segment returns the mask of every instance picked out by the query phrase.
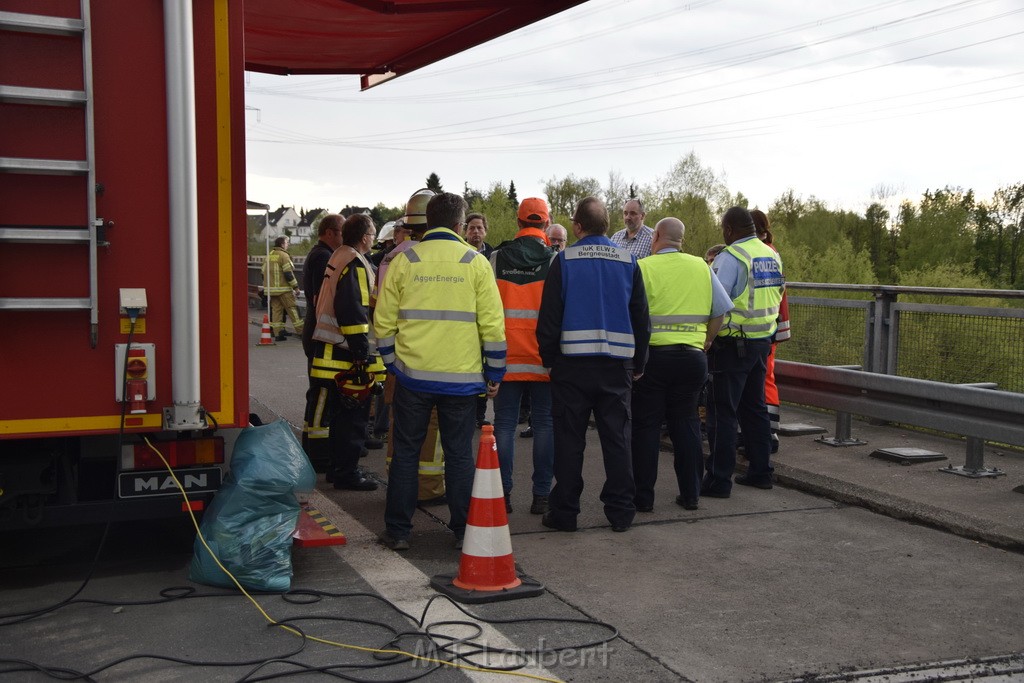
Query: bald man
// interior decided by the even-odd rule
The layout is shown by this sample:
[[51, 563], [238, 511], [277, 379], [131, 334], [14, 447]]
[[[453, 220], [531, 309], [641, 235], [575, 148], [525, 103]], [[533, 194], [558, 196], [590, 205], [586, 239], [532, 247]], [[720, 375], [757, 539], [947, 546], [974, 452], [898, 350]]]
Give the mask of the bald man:
[[652, 330], [647, 369], [634, 386], [632, 450], [634, 479], [636, 486], [634, 502], [637, 512], [652, 512], [654, 503], [654, 487], [657, 479], [661, 424], [667, 422], [674, 453], [674, 466], [678, 488], [676, 503], [688, 510], [697, 509], [703, 470], [698, 400], [708, 372], [706, 352], [717, 335], [725, 313], [733, 308], [731, 298], [703, 258], [681, 252], [686, 227], [678, 218], [669, 217], [658, 222], [653, 232], [651, 255], [639, 261], [650, 311]]

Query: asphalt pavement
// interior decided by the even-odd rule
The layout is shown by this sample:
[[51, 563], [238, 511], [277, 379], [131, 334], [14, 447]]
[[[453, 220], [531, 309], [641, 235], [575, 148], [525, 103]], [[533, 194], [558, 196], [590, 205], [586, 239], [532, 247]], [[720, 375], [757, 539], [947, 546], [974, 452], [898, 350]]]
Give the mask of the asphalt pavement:
[[[939, 467], [963, 464], [964, 444], [915, 431], [853, 421], [853, 434], [868, 444], [837, 449], [805, 436], [784, 438], [776, 462], [777, 486], [769, 491], [736, 486], [730, 499], [703, 499], [695, 512], [676, 506], [670, 452], [662, 455], [654, 512], [639, 513], [630, 531], [613, 534], [597, 500], [603, 477], [596, 430], [590, 430], [579, 532], [551, 532], [530, 512], [530, 439], [517, 439], [517, 469], [509, 524], [515, 560], [526, 580], [544, 584], [542, 596], [466, 607], [473, 614], [498, 623], [452, 624], [469, 618], [428, 586], [432, 576], [458, 571], [459, 559], [443, 507], [418, 509], [409, 552], [395, 553], [380, 546], [386, 479], [383, 451], [371, 451], [362, 466], [383, 485], [375, 492], [336, 491], [321, 479], [308, 500], [344, 531], [347, 545], [293, 550], [293, 587], [361, 597], [327, 597], [312, 605], [293, 605], [274, 595], [259, 598], [273, 616], [317, 616], [301, 623], [304, 631], [351, 645], [382, 648], [395, 630], [415, 631], [423, 614], [431, 632], [505, 648], [541, 651], [519, 673], [571, 681], [821, 681], [1024, 680], [1024, 494], [1024, 454], [992, 448], [984, 463], [1006, 473], [998, 478], [970, 479], [941, 472]], [[265, 627], [265, 619], [242, 597], [177, 600], [153, 606], [74, 605], [16, 627], [0, 627], [0, 653], [81, 670], [133, 652], [170, 652], [189, 659], [258, 660], [292, 648], [296, 637]], [[182, 527], [161, 530], [118, 528], [83, 596], [134, 601], [187, 581], [191, 535]], [[46, 546], [31, 538], [8, 539], [0, 574], [6, 611], [31, 609], [73, 591], [90, 567], [98, 530]], [[259, 326], [253, 326], [250, 351], [252, 408], [263, 420], [282, 419], [301, 429], [306, 363], [298, 339], [258, 347]], [[256, 665], [194, 668], [159, 660], [132, 660], [95, 676], [99, 680], [238, 680]], [[344, 671], [362, 680], [393, 680], [426, 673], [426, 680], [511, 680], [509, 676], [409, 662], [381, 668]], [[375, 663], [374, 654], [315, 643], [293, 658], [309, 665]], [[870, 457], [875, 449], [896, 446], [942, 451], [950, 460], [906, 466]], [[834, 428], [833, 415], [783, 405], [783, 422]], [[516, 665], [522, 658], [504, 650], [490, 653], [489, 664]], [[406, 635], [403, 646], [427, 654], [425, 640]], [[254, 674], [294, 671], [295, 664], [278, 663]], [[330, 620], [337, 616], [386, 624]]]

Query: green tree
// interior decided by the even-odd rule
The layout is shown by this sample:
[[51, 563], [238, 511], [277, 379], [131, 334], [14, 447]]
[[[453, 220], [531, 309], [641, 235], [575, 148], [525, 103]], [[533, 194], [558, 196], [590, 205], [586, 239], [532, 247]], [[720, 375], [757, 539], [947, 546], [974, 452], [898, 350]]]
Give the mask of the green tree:
[[426, 184], [426, 188], [431, 190], [436, 193], [440, 193], [444, 191], [440, 180], [437, 174], [432, 172], [427, 178], [425, 182]]
[[974, 266], [974, 229], [975, 207], [973, 191], [947, 187], [939, 190], [925, 192], [916, 212], [903, 214], [900, 218], [898, 245], [898, 263], [901, 271], [905, 272], [936, 266], [943, 263]]
[[514, 209], [518, 209], [519, 202], [514, 182], [513, 179], [510, 183], [508, 191], [508, 200], [510, 204]]
[[487, 218], [488, 230], [486, 240], [489, 244], [497, 245], [506, 240], [512, 239], [518, 230], [516, 219], [516, 212], [510, 204], [509, 199], [509, 189], [499, 182], [494, 182], [488, 192], [483, 198], [474, 201], [469, 211], [481, 213]]
[[607, 185], [602, 189], [602, 196], [610, 212], [616, 212], [621, 210], [627, 199], [636, 195], [630, 193], [634, 191], [633, 185], [627, 185], [617, 171], [610, 171], [608, 177]]
[[665, 176], [659, 178], [655, 186], [651, 204], [662, 202], [671, 195], [681, 197], [687, 194], [703, 198], [711, 208], [714, 213], [719, 214], [731, 206], [732, 196], [727, 187], [724, 175], [715, 173], [710, 167], [704, 166], [695, 152], [691, 152], [677, 161]]
[[578, 202], [588, 196], [600, 196], [601, 190], [599, 182], [593, 177], [579, 178], [571, 174], [561, 179], [553, 177], [544, 182], [544, 191], [547, 198], [550, 210], [553, 216], [567, 217], [572, 215]]
[[468, 185], [468, 182], [464, 182], [464, 188], [463, 197], [469, 206], [473, 205], [475, 201], [482, 201], [484, 197], [480, 191]]
[[1024, 206], [1024, 183], [1019, 183], [996, 190], [992, 203], [992, 218], [998, 227], [997, 274], [997, 281], [1004, 283], [1013, 288], [1024, 288], [1024, 275], [1021, 261], [1024, 256]]
[[404, 215], [405, 207], [389, 207], [379, 201], [370, 211], [370, 216], [374, 223], [378, 228], [382, 227], [387, 222], [395, 220]]
[[706, 198], [688, 193], [678, 197], [672, 194], [654, 207], [649, 207], [645, 221], [649, 226], [654, 227], [659, 220], [666, 217], [674, 217], [683, 221], [685, 228], [683, 251], [695, 255], [703, 257], [709, 247], [722, 242], [723, 238], [719, 220], [713, 212]]

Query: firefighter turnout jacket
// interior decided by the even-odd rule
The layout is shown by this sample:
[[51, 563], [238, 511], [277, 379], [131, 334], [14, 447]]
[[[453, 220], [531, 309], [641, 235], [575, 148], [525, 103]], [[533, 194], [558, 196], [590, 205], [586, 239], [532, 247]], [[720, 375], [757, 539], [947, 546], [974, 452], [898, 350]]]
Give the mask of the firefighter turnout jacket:
[[548, 371], [541, 362], [536, 335], [538, 315], [544, 284], [553, 255], [546, 243], [544, 232], [538, 228], [528, 227], [520, 230], [512, 241], [505, 243], [491, 253], [491, 261], [504, 310], [504, 320], [507, 345], [507, 364], [504, 381], [550, 381]]
[[379, 294], [374, 320], [378, 348], [385, 364], [403, 386], [417, 392], [467, 396], [485, 393], [487, 381], [500, 382], [505, 375], [506, 347], [502, 306], [494, 276], [488, 261], [449, 228], [434, 228], [426, 232], [422, 240], [393, 259]]
[[343, 246], [336, 249], [328, 262], [316, 303], [316, 327], [313, 333], [315, 348], [310, 377], [333, 381], [336, 374], [352, 367], [354, 361], [368, 361], [367, 369], [371, 372], [383, 372], [383, 367], [370, 334], [369, 305], [374, 276], [371, 268], [363, 255], [357, 253], [352, 247]]
[[300, 285], [294, 273], [294, 266], [291, 258], [287, 251], [281, 247], [274, 246], [268, 255], [264, 269], [264, 290], [269, 297], [292, 291]]

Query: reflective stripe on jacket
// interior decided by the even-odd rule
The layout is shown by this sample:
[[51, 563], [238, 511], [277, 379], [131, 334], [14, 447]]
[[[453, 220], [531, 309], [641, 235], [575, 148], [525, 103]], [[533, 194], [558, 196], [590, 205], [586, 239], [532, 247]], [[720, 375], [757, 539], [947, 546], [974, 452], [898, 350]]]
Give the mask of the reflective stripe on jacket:
[[368, 371], [383, 372], [383, 364], [378, 357], [369, 328], [369, 299], [373, 275], [364, 257], [350, 247], [344, 246], [336, 250], [328, 263], [317, 299], [317, 326], [313, 335], [315, 343], [310, 378], [333, 380], [336, 374], [351, 368], [356, 360], [368, 360]]
[[566, 356], [604, 356], [622, 359], [633, 359], [635, 345], [629, 306], [636, 260], [628, 251], [614, 246], [607, 237], [590, 235], [581, 239], [575, 244], [559, 253], [564, 309], [560, 339], [560, 352]]
[[676, 251], [669, 253], [652, 254], [638, 262], [643, 278], [649, 305], [652, 331], [650, 346], [660, 346], [682, 344], [703, 349], [712, 306], [711, 270], [702, 258]]
[[377, 346], [385, 363], [404, 387], [415, 391], [453, 395], [474, 395], [486, 392], [485, 381], [501, 381], [505, 373], [506, 347], [502, 306], [494, 276], [487, 260], [450, 229], [436, 228], [427, 231], [422, 240], [393, 259], [381, 287], [374, 317]]
[[[319, 293], [316, 299], [316, 328], [313, 334], [313, 339], [347, 347], [345, 336], [351, 334], [369, 334], [369, 315], [353, 315], [348, 312], [356, 308], [368, 309], [374, 285], [374, 275], [371, 267], [364, 256], [357, 253], [351, 246], [342, 246], [334, 251], [327, 264]], [[355, 282], [350, 284], [344, 295], [339, 295], [350, 266], [355, 261]]]
[[264, 265], [264, 291], [269, 295], [278, 295], [290, 291], [299, 285], [294, 273], [294, 267], [290, 256], [283, 248], [275, 246], [270, 252]]
[[771, 337], [776, 330], [780, 304], [784, 290], [784, 279], [781, 260], [772, 248], [756, 239], [745, 240], [741, 245], [734, 243], [725, 249], [745, 266], [747, 275], [746, 288], [733, 300], [734, 309], [727, 315], [718, 336], [740, 336], [755, 339]]
[[544, 242], [544, 233], [536, 228], [528, 227], [520, 230], [514, 240], [504, 244], [491, 253], [491, 261], [504, 310], [504, 321], [507, 346], [507, 363], [504, 381], [550, 381], [548, 370], [542, 364], [536, 335], [538, 315], [545, 279], [551, 264], [552, 252]]

